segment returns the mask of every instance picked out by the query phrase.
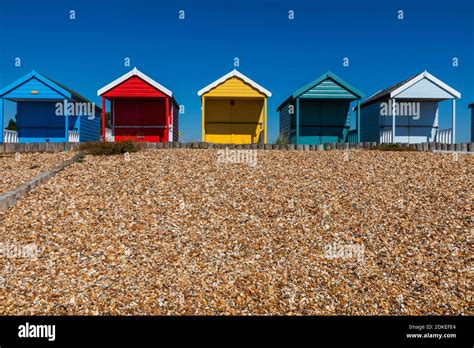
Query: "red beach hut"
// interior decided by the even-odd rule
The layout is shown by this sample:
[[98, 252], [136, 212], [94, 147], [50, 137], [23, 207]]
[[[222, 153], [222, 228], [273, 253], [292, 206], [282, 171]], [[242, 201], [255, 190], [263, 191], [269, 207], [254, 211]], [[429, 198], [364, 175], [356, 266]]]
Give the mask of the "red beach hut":
[[102, 140], [106, 139], [106, 119], [105, 114], [106, 100], [110, 101], [110, 124], [112, 135], [106, 140], [118, 141], [132, 140], [130, 141], [157, 142], [178, 141], [178, 123], [179, 105], [173, 97], [171, 91], [135, 68], [104, 87], [98, 90], [97, 94], [102, 97]]

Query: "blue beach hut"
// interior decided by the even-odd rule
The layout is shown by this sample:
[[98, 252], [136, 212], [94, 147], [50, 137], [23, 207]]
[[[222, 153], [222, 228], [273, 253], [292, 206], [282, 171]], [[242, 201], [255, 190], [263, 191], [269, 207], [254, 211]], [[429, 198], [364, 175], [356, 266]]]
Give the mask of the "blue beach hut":
[[93, 103], [69, 88], [35, 71], [33, 71], [8, 86], [0, 90], [0, 118], [3, 129], [4, 121], [4, 105], [6, 100], [15, 102], [17, 107], [16, 120], [16, 135], [11, 131], [3, 130], [0, 134], [0, 142], [17, 142], [21, 143], [44, 142], [75, 142], [98, 141], [100, 137], [100, 119], [101, 109]]
[[[359, 130], [360, 134], [360, 141], [365, 142], [390, 143], [406, 143], [413, 144], [427, 142], [455, 143], [456, 131], [456, 100], [462, 97], [460, 93], [428, 72], [425, 71], [378, 92], [368, 98], [361, 103], [361, 118]], [[451, 100], [451, 120], [452, 128], [444, 129], [439, 129], [439, 121], [442, 117], [439, 106], [441, 102]]]

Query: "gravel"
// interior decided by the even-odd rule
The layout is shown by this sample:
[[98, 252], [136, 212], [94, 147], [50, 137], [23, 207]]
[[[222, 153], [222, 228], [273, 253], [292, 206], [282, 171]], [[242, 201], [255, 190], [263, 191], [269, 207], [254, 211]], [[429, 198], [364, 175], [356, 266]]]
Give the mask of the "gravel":
[[83, 163], [74, 163], [45, 184], [34, 189], [14, 207], [0, 214], [0, 245], [20, 247], [33, 244], [36, 248], [36, 258], [7, 255], [0, 258], [0, 315], [54, 314], [121, 315], [251, 315], [369, 315], [474, 314], [472, 303], [472, 240], [473, 156], [432, 153], [367, 151], [331, 152], [258, 151], [256, 166], [218, 161], [218, 150], [146, 150], [124, 156], [86, 157]]
[[0, 171], [1, 175], [0, 186], [0, 193], [8, 192], [13, 189], [42, 172], [53, 168], [74, 155], [74, 153], [68, 152], [59, 152], [57, 153], [21, 153], [9, 155], [0, 155]]

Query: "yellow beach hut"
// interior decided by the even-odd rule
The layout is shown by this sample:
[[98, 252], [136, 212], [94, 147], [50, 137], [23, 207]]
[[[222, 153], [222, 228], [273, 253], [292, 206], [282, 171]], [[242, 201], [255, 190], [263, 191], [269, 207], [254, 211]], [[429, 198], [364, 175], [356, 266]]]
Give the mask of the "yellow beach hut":
[[234, 69], [234, 70], [200, 90], [197, 94], [201, 97], [202, 107], [202, 141], [212, 143], [235, 144], [267, 143], [267, 98], [271, 97], [271, 93], [241, 73]]

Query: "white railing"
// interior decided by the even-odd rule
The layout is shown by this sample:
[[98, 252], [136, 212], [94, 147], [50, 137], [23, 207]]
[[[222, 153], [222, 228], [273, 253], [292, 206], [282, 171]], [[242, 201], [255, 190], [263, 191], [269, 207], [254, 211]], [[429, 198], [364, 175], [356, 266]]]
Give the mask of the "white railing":
[[392, 143], [393, 141], [392, 133], [392, 129], [383, 129], [385, 130], [380, 130], [380, 143]]
[[114, 136], [112, 134], [112, 129], [108, 128], [106, 128], [105, 131], [105, 141], [108, 142], [113, 142], [114, 140]]
[[69, 131], [68, 134], [68, 142], [76, 143], [79, 142], [79, 133], [76, 131]]
[[436, 134], [435, 141], [436, 142], [442, 143], [445, 144], [451, 144], [452, 142], [452, 130], [451, 128], [449, 129], [438, 130]]
[[18, 133], [15, 131], [4, 129], [3, 132], [3, 142], [6, 143], [18, 143], [19, 141], [18, 137]]

